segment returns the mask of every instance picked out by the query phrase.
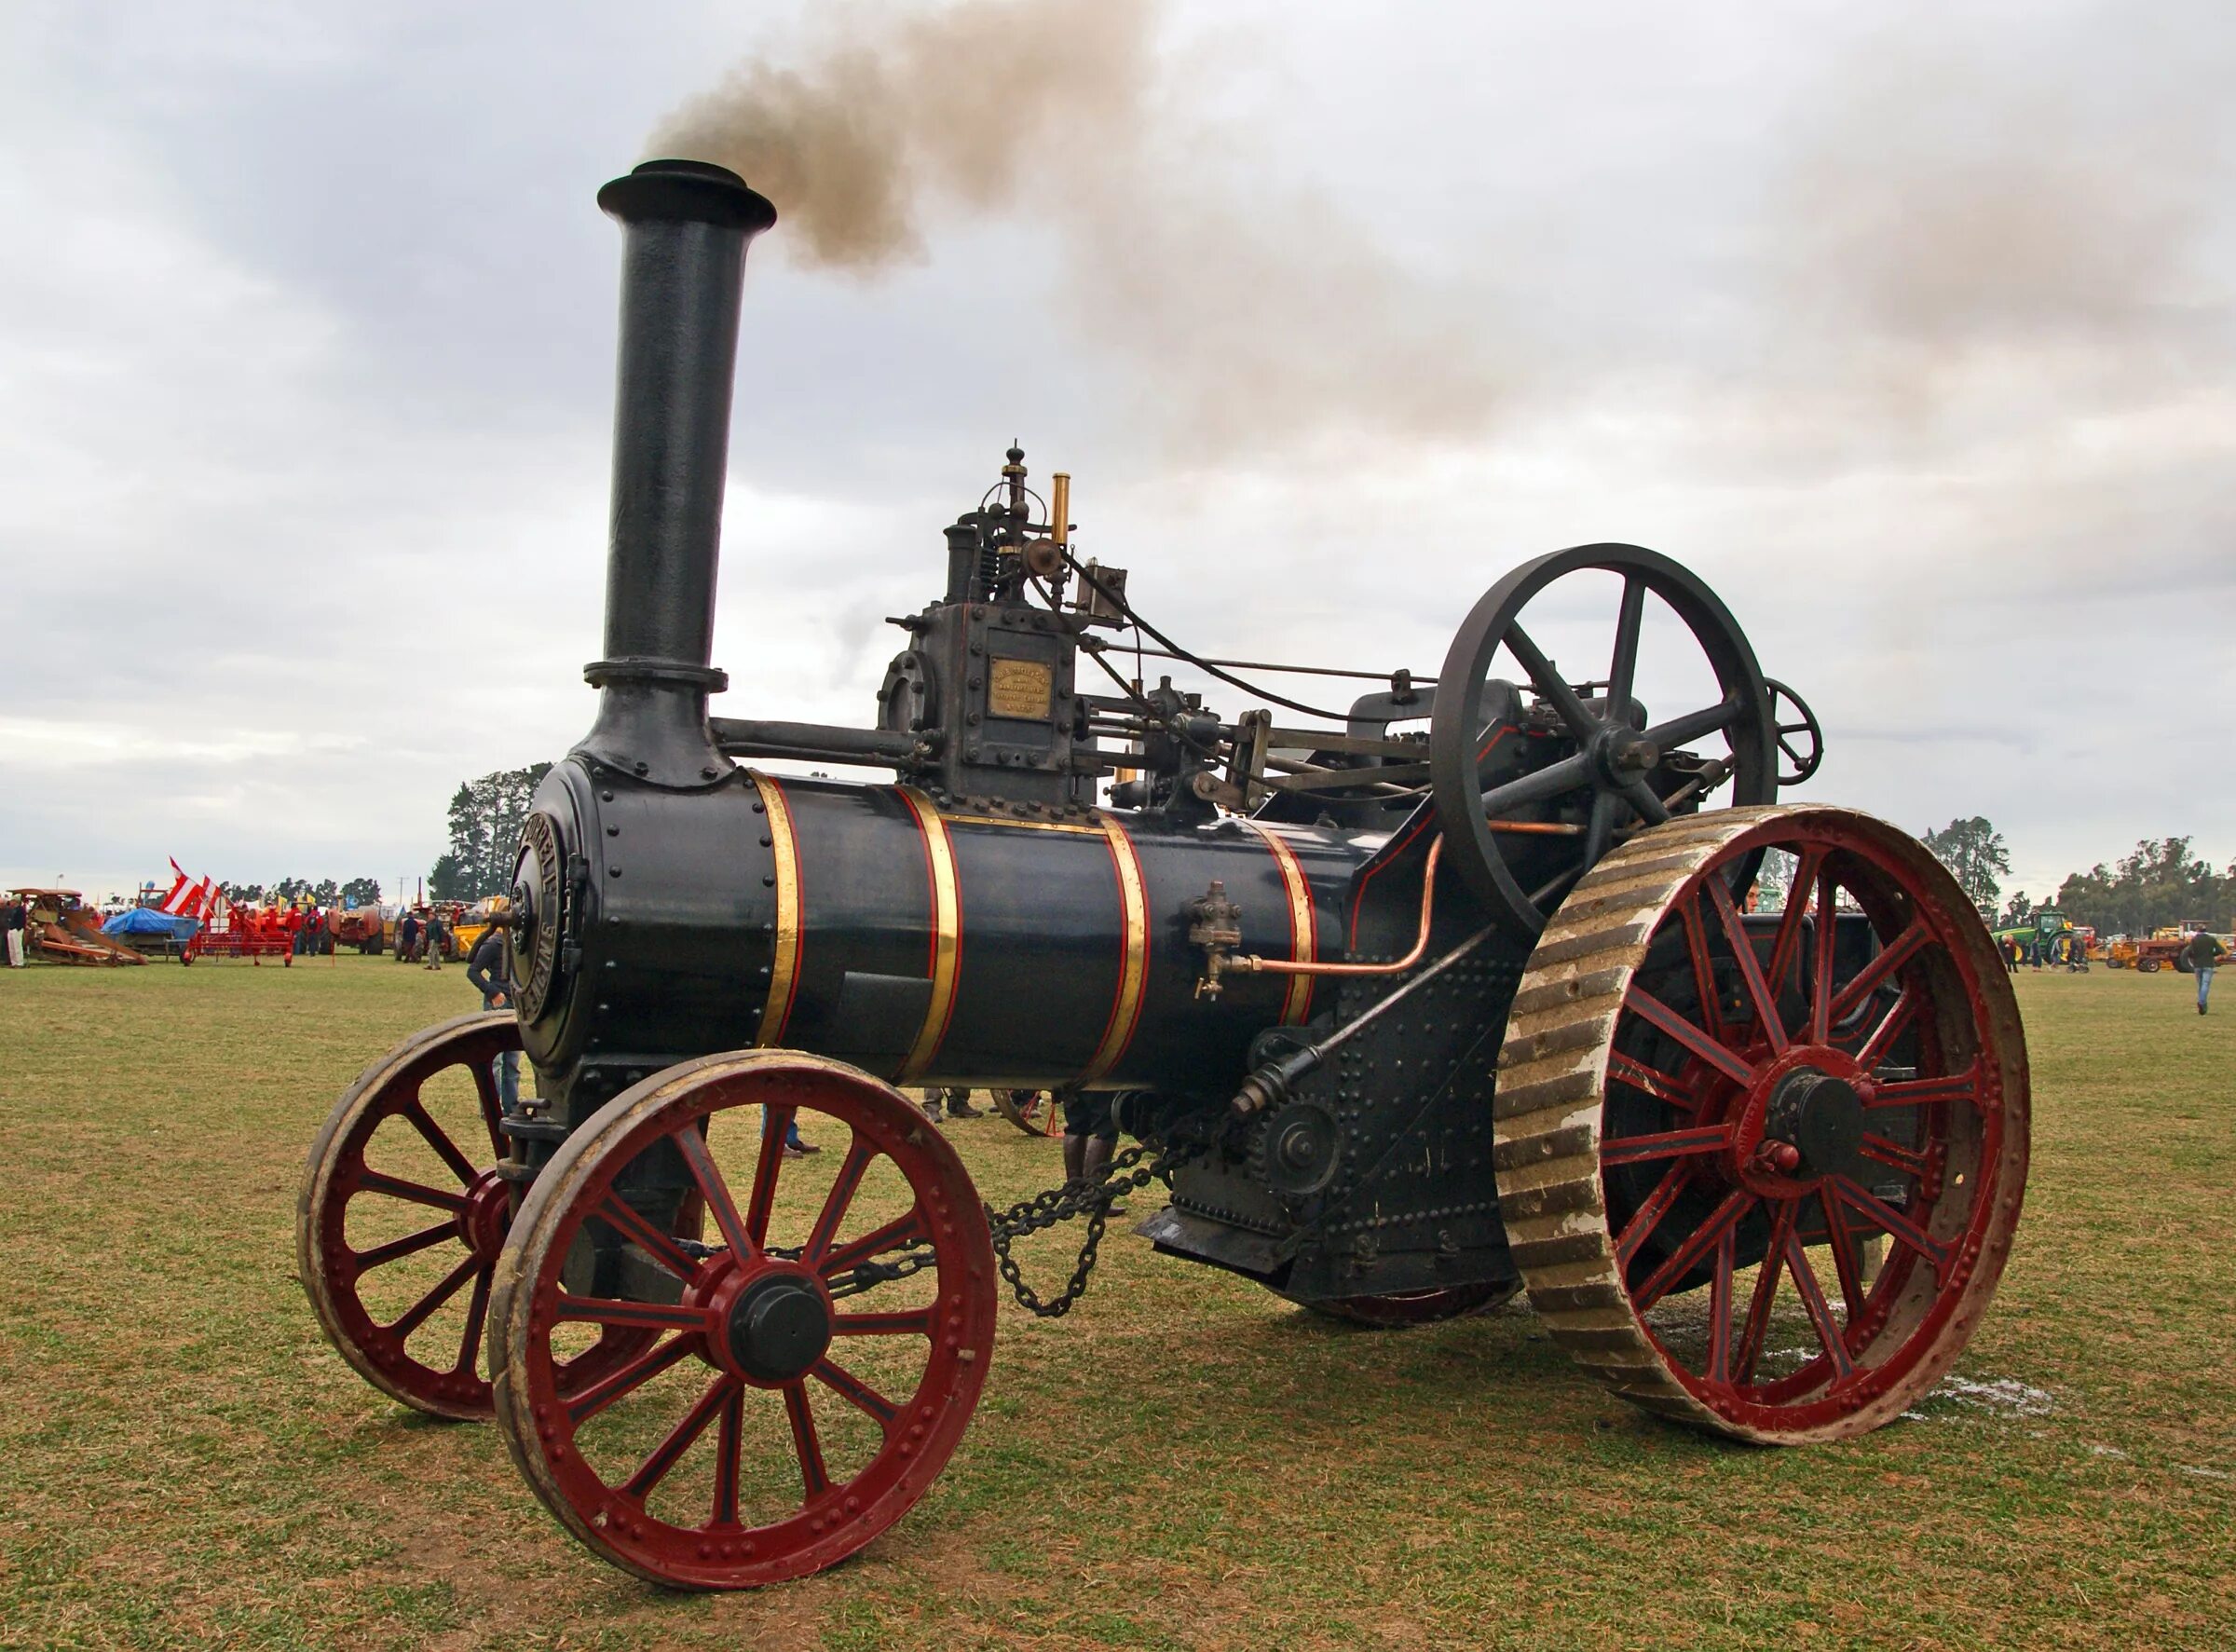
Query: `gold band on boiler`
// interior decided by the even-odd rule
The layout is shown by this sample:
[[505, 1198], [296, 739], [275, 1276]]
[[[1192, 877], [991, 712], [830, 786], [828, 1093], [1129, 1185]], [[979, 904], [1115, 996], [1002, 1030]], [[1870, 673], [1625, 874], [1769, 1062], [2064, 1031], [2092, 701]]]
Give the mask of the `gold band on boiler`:
[[930, 964], [932, 990], [924, 1022], [893, 1083], [908, 1084], [929, 1068], [948, 1028], [957, 997], [961, 936], [960, 893], [951, 843], [944, 822], [932, 799], [914, 787], [895, 788], [916, 819], [921, 832], [926, 855], [933, 934]]
[[781, 1044], [796, 995], [802, 943], [800, 876], [797, 837], [787, 801], [779, 784], [770, 776], [749, 769], [748, 773], [763, 800], [774, 866], [775, 919], [770, 982], [756, 1044], [765, 1048]]
[[1114, 818], [1105, 814], [1101, 825], [1112, 859], [1121, 903], [1124, 932], [1124, 949], [1119, 980], [1109, 1019], [1097, 1050], [1078, 1082], [1084, 1085], [1099, 1080], [1113, 1069], [1129, 1045], [1138, 1022], [1147, 979], [1149, 928], [1145, 885], [1136, 848]]
[[[1291, 935], [1290, 962], [1302, 963], [1316, 963], [1316, 927], [1310, 885], [1293, 851], [1282, 837], [1257, 822], [1246, 819], [1242, 824], [1257, 833], [1268, 846], [1279, 867], [1288, 895]], [[1281, 1018], [1283, 1025], [1302, 1024], [1307, 1017], [1315, 981], [1310, 975], [1290, 976]]]

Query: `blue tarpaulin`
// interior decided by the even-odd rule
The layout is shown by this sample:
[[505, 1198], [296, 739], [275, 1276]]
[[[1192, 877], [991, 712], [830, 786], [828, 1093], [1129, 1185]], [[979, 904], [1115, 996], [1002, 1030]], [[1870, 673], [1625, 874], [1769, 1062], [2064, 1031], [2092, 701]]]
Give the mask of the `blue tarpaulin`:
[[152, 908], [140, 908], [116, 914], [102, 924], [102, 934], [114, 936], [167, 936], [181, 941], [191, 938], [200, 926], [198, 919], [165, 914]]

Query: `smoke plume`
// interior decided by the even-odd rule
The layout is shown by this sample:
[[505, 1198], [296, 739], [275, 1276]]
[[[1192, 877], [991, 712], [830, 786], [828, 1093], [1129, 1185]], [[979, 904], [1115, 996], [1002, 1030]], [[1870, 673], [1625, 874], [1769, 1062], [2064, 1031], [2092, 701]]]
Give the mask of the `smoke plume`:
[[926, 221], [961, 214], [1028, 221], [1053, 236], [1058, 301], [1083, 334], [1138, 378], [1167, 435], [1194, 448], [1229, 453], [1371, 430], [1392, 439], [1466, 438], [1489, 423], [1507, 384], [1479, 307], [1383, 255], [1329, 200], [1261, 175], [1225, 129], [1198, 125], [1187, 101], [1164, 85], [1154, 0], [962, 0], [934, 12], [901, 16], [879, 5], [825, 8], [789, 62], [750, 61], [665, 121], [650, 141], [655, 153], [718, 162], [738, 171], [776, 203], [795, 259], [870, 278], [926, 257]]

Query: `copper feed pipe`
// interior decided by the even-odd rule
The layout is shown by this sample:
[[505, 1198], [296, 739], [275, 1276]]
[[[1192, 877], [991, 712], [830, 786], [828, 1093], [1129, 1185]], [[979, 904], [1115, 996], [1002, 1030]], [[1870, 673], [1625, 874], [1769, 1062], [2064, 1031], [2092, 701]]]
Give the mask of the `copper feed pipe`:
[[1226, 964], [1227, 969], [1253, 973], [1316, 976], [1370, 976], [1398, 974], [1412, 968], [1424, 955], [1429, 939], [1434, 899], [1435, 877], [1441, 853], [1442, 838], [1440, 833], [1430, 845], [1425, 868], [1418, 935], [1411, 949], [1402, 958], [1387, 963], [1330, 963], [1270, 960], [1254, 955], [1239, 956]]

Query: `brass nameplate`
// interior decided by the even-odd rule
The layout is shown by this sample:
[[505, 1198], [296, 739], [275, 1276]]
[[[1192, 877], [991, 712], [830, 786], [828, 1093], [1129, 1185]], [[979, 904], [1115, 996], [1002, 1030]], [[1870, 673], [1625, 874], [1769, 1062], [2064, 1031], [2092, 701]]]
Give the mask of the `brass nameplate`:
[[988, 708], [990, 716], [1012, 719], [1046, 721], [1052, 713], [1053, 667], [1047, 662], [1016, 658], [993, 657], [990, 661]]

